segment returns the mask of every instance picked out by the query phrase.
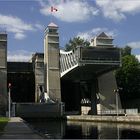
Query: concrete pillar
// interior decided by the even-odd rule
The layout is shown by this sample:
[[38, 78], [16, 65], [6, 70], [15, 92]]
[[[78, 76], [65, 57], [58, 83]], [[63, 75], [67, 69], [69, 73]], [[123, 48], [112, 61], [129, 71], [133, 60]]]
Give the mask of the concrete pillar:
[[78, 82], [74, 82], [74, 90], [75, 88], [74, 94], [76, 95], [73, 95], [75, 99], [73, 99], [76, 107], [74, 108], [77, 109], [79, 115], [80, 113], [81, 115], [81, 101], [80, 88], [80, 83]]
[[46, 69], [45, 74], [46, 78], [45, 79], [45, 92], [46, 90], [48, 94], [51, 99], [55, 101], [61, 101], [60, 83], [60, 61], [59, 63], [60, 56], [59, 43], [58, 26], [53, 23], [50, 23], [45, 31], [44, 46], [44, 59], [45, 71]]
[[92, 82], [94, 83], [91, 83], [91, 114], [93, 115], [97, 115], [97, 99], [96, 94], [97, 90], [96, 86], [96, 82]]
[[[116, 110], [116, 96], [114, 92], [114, 89], [117, 89], [116, 79], [115, 78], [114, 71], [110, 71], [110, 72], [104, 74], [98, 77], [98, 84], [99, 92], [98, 92], [100, 104], [100, 109], [101, 111], [108, 110]], [[121, 104], [119, 94], [118, 96], [118, 106], [120, 110], [121, 108]]]
[[[35, 53], [32, 58], [33, 68], [34, 68], [33, 71], [34, 69], [35, 81], [35, 102], [40, 102], [40, 95], [43, 91], [44, 93], [44, 54], [42, 53]], [[41, 87], [42, 91], [40, 89]]]
[[7, 34], [2, 32], [1, 34], [0, 32], [0, 115], [5, 115], [6, 113], [7, 97]]

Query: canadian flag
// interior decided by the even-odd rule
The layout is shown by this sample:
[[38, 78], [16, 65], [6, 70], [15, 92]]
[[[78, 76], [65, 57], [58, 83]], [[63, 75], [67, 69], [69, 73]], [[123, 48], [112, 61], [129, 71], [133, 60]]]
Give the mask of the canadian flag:
[[58, 9], [52, 6], [51, 7], [51, 12], [58, 11]]

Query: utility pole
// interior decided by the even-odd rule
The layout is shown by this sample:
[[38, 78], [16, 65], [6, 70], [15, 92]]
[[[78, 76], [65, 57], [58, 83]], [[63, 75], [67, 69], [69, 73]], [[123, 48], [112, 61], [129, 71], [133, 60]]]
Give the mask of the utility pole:
[[116, 111], [117, 117], [119, 113], [118, 112], [119, 108], [118, 110], [119, 106], [118, 108], [118, 97], [119, 89], [114, 89], [114, 91], [116, 98]]
[[8, 116], [10, 119], [11, 115], [11, 83], [9, 83], [8, 86], [9, 91], [8, 94]]

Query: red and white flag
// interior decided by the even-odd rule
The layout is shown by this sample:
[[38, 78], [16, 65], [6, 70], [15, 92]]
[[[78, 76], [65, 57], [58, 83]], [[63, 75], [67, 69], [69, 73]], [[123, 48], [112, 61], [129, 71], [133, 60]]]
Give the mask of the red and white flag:
[[51, 12], [55, 12], [59, 10], [58, 9], [52, 6], [51, 7]]

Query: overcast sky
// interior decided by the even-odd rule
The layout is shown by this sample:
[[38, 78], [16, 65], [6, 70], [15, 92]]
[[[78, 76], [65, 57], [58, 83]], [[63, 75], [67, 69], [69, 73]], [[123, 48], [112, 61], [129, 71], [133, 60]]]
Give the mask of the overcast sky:
[[[8, 34], [8, 60], [12, 61], [26, 61], [30, 59], [32, 53], [37, 52], [43, 52], [43, 46], [44, 30], [50, 22], [53, 22], [59, 26], [60, 42], [60, 46], [63, 47], [68, 42], [71, 37], [79, 36], [90, 41], [91, 37], [92, 38], [103, 31], [109, 35], [113, 36], [114, 40], [114, 45], [121, 47], [126, 45], [130, 45], [133, 49], [133, 54], [137, 55], [140, 59], [140, 0], [29, 0], [8, 0], [0, 0], [0, 30], [2, 31], [6, 30]], [[51, 5], [58, 9], [58, 11], [51, 13]]]

